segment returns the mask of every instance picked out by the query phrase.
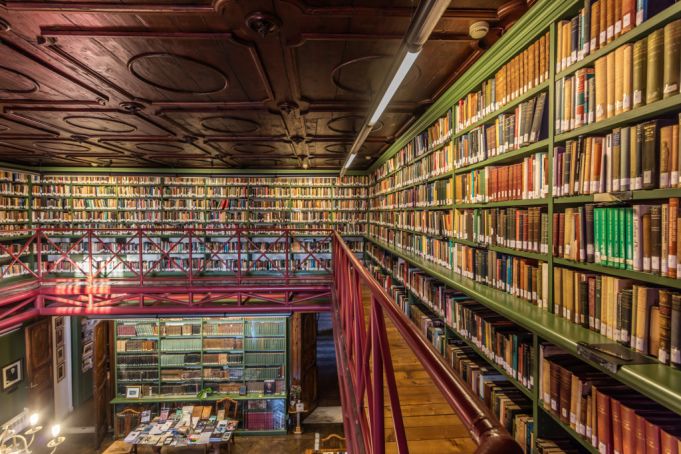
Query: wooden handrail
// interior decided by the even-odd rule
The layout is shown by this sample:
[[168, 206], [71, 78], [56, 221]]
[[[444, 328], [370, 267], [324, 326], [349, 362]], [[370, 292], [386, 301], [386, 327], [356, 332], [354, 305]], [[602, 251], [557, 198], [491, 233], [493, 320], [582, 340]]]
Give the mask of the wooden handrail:
[[[479, 400], [462, 380], [447, 366], [442, 357], [418, 332], [411, 321], [398, 307], [386, 291], [354, 254], [338, 233], [334, 231], [334, 275], [336, 291], [342, 295], [337, 302], [341, 305], [352, 304], [350, 290], [340, 286], [353, 287], [361, 283], [367, 286], [372, 296], [372, 304], [380, 307], [379, 313], [384, 313], [394, 325], [407, 345], [415, 354], [447, 402], [459, 417], [478, 446], [477, 454], [503, 453], [508, 454], [521, 453], [522, 449], [501, 425], [496, 417]], [[375, 437], [384, 437], [383, 433], [373, 433]], [[361, 377], [353, 377], [356, 382], [362, 382]], [[384, 417], [379, 415], [369, 413], [369, 417]], [[347, 279], [353, 277], [358, 281], [353, 283]], [[351, 327], [346, 324], [343, 328], [348, 331]], [[390, 377], [385, 377], [390, 387]], [[395, 427], [396, 437], [400, 435]], [[344, 407], [351, 402], [344, 402]], [[367, 449], [370, 453], [376, 450]], [[340, 312], [347, 309], [341, 307]]]

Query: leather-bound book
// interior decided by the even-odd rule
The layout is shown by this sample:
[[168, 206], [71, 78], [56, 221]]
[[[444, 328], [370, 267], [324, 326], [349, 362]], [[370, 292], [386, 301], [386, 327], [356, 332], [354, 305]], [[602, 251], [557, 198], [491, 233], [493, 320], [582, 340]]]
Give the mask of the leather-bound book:
[[663, 97], [665, 98], [673, 95], [679, 93], [679, 74], [681, 62], [680, 63], [681, 35], [681, 20], [675, 20], [666, 25], [663, 30], [663, 47], [664, 51], [663, 64]]
[[663, 91], [663, 81], [664, 39], [664, 29], [658, 29], [651, 32], [647, 37], [646, 97], [646, 105], [662, 99]]
[[[647, 39], [644, 38], [634, 43], [633, 48], [632, 93], [632, 107], [638, 107], [646, 104], [646, 91]], [[598, 86], [596, 95], [598, 98]], [[596, 65], [599, 63], [596, 60]], [[598, 99], [596, 101], [598, 104]]]

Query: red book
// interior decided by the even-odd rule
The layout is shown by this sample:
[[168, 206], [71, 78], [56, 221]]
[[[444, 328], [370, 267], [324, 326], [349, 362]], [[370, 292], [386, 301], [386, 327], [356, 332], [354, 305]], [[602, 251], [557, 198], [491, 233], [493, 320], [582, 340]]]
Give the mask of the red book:
[[660, 439], [660, 428], [655, 424], [651, 422], [646, 420], [645, 423], [646, 447], [646, 454], [661, 454], [660, 447], [661, 446]]
[[595, 397], [597, 409], [597, 425], [598, 449], [601, 454], [612, 454], [613, 452], [612, 448], [613, 444], [612, 442], [611, 417], [611, 401], [610, 397], [599, 391], [594, 386], [593, 390], [593, 394]]

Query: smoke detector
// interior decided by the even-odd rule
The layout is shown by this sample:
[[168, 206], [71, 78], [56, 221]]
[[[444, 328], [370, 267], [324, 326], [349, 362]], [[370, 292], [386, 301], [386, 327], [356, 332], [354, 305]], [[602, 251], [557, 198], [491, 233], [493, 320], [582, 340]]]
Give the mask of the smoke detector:
[[485, 37], [489, 31], [489, 23], [485, 21], [479, 21], [470, 25], [469, 30], [469, 34], [472, 38], [477, 40], [481, 39]]

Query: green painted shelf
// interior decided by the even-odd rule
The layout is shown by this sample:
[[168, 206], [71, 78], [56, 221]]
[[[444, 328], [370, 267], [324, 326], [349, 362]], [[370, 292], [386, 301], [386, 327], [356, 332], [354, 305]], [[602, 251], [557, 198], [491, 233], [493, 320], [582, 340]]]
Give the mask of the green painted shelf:
[[[383, 242], [367, 237], [374, 244], [418, 267], [426, 273], [452, 288], [459, 290], [494, 311], [532, 332], [542, 339], [557, 345], [569, 353], [578, 356], [577, 349], [578, 342], [595, 343], [613, 343], [608, 338], [541, 309], [528, 302], [456, 274], [452, 271], [407, 253], [398, 250]], [[600, 370], [611, 375], [621, 382], [665, 406], [674, 412], [681, 413], [681, 370], [658, 364], [631, 366], [623, 366], [615, 375], [594, 362], [583, 360]]]
[[681, 279], [677, 279], [644, 272], [615, 268], [592, 263], [585, 263], [557, 257], [553, 257], [553, 261], [554, 265], [560, 265], [592, 272], [614, 276], [667, 287], [681, 289]]
[[480, 168], [486, 167], [495, 164], [500, 164], [508, 162], [531, 155], [548, 147], [550, 143], [549, 139], [544, 139], [534, 143], [499, 155], [488, 158], [483, 161], [469, 165], [457, 168], [454, 172], [456, 174], [462, 174]]
[[598, 59], [608, 54], [624, 44], [636, 41], [644, 37], [652, 31], [661, 27], [673, 20], [681, 17], [681, 3], [676, 3], [662, 13], [652, 17], [606, 45], [565, 69], [559, 72], [555, 76], [556, 80], [560, 79], [571, 74], [584, 67], [590, 66]]

